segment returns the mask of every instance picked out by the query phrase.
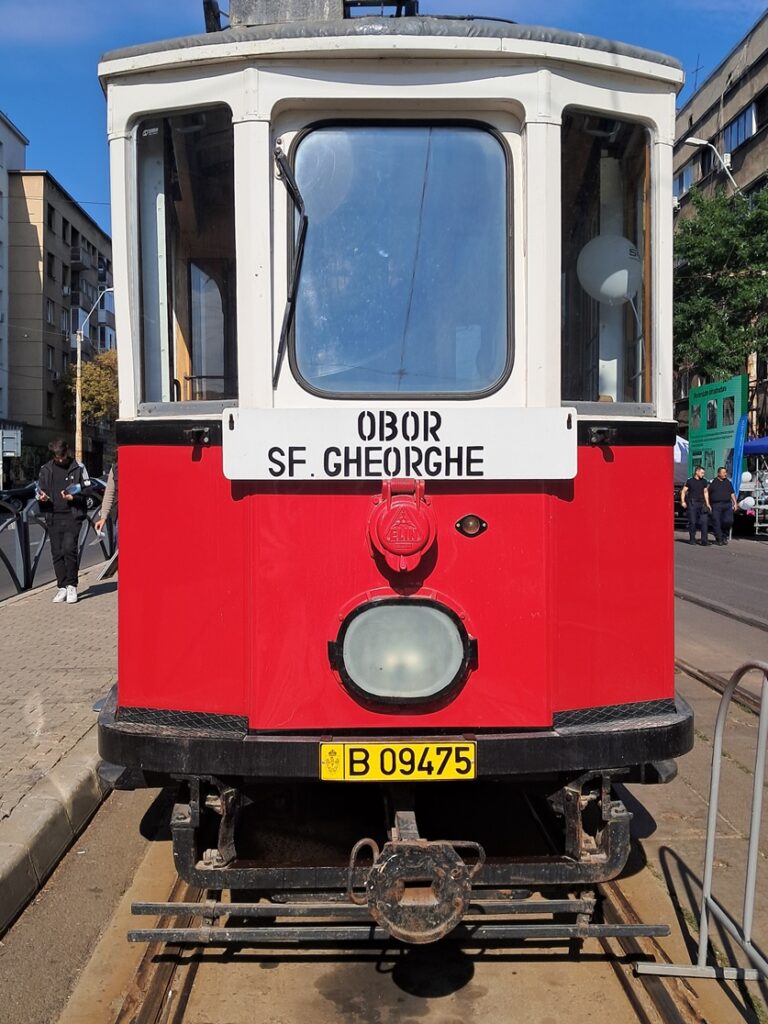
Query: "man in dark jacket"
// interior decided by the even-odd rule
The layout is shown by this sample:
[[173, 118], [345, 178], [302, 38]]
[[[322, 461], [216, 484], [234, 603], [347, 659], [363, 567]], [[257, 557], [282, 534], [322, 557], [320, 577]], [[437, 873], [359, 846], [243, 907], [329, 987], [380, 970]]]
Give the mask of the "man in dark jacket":
[[41, 513], [45, 518], [58, 587], [53, 603], [76, 603], [78, 599], [77, 591], [78, 575], [78, 542], [81, 526], [87, 511], [86, 499], [90, 486], [90, 479], [84, 466], [70, 456], [67, 441], [57, 438], [48, 444], [53, 458], [41, 467], [37, 484], [37, 498]]
[[682, 508], [687, 509], [689, 528], [689, 544], [695, 544], [696, 528], [700, 528], [701, 539], [698, 543], [706, 547], [708, 543], [708, 518], [711, 510], [708, 487], [703, 467], [699, 465], [695, 467], [693, 476], [687, 480], [681, 491], [680, 497]]
[[733, 515], [737, 505], [737, 501], [733, 486], [727, 475], [726, 467], [719, 467], [716, 478], [711, 481], [708, 488], [712, 513], [713, 526], [717, 545], [727, 545], [733, 521]]

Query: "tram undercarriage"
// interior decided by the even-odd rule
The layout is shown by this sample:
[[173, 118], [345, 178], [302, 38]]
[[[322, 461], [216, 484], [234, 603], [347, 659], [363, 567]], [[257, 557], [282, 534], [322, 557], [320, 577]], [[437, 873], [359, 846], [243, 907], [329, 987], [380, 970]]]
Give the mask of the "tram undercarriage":
[[[198, 906], [137, 904], [135, 914], [198, 912], [205, 926], [130, 932], [129, 939], [145, 940], [267, 943], [368, 940], [382, 936], [413, 944], [431, 943], [444, 937], [502, 939], [546, 938], [568, 940], [627, 933], [627, 927], [602, 923], [595, 886], [618, 876], [629, 858], [631, 816], [614, 788], [616, 781], [632, 779], [632, 772], [587, 773], [567, 780], [540, 780], [523, 785], [492, 781], [472, 785], [448, 783], [435, 789], [427, 784], [358, 786], [352, 794], [340, 784], [299, 783], [238, 787], [225, 780], [211, 778], [183, 780], [170, 816], [175, 865], [183, 880], [215, 897]], [[645, 780], [667, 781], [675, 774], [673, 765], [646, 766]], [[637, 926], [630, 934], [658, 934], [658, 926]], [[230, 889], [230, 902], [218, 903], [215, 896]], [[228, 918], [226, 926], [212, 926], [215, 918]]]
[[[496, 936], [583, 938], [607, 926], [591, 921], [597, 905], [592, 887], [619, 876], [630, 854], [630, 816], [618, 785], [629, 782], [666, 783], [676, 776], [675, 761], [660, 760], [599, 769], [482, 776], [471, 781], [332, 783], [309, 777], [280, 779], [170, 772], [154, 775], [146, 767], [163, 765], [156, 739], [145, 734], [143, 769], [129, 768], [117, 779], [119, 789], [173, 780], [179, 786], [170, 821], [176, 869], [187, 884], [208, 891], [230, 890], [238, 898], [219, 907], [222, 915], [257, 919], [289, 917], [297, 942], [317, 916], [331, 916], [339, 938], [352, 938], [362, 926], [377, 927], [390, 937], [412, 943], [434, 942], [458, 928], [491, 927]], [[633, 733], [651, 755], [658, 744], [684, 747], [691, 718], [682, 704], [650, 726], [646, 717], [639, 728], [581, 733], [580, 747], [596, 742], [609, 747], [611, 734], [631, 754]], [[101, 728], [119, 752], [121, 731], [110, 702], [102, 712]], [[175, 751], [186, 750], [185, 764], [194, 764], [194, 738], [189, 731], [183, 744], [177, 732]], [[252, 941], [267, 941], [272, 933], [256, 929]]]

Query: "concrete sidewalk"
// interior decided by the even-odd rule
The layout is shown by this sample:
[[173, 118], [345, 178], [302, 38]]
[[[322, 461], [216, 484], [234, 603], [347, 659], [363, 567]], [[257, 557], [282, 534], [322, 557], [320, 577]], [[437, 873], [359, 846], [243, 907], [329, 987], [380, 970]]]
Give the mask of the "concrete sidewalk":
[[77, 605], [52, 605], [55, 586], [46, 586], [0, 603], [0, 935], [32, 898], [99, 805], [107, 790], [97, 777], [96, 718], [91, 709], [94, 701], [103, 696], [116, 681], [116, 581], [96, 582], [100, 566], [81, 573]]

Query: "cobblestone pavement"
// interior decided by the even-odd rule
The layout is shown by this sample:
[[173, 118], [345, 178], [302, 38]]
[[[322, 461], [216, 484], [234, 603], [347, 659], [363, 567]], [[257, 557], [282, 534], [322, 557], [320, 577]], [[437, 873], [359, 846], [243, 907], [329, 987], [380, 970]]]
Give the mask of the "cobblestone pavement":
[[80, 574], [80, 601], [75, 605], [52, 605], [54, 587], [44, 587], [0, 603], [0, 820], [6, 819], [21, 800], [96, 723], [90, 706], [116, 682], [116, 579], [97, 583], [98, 568]]

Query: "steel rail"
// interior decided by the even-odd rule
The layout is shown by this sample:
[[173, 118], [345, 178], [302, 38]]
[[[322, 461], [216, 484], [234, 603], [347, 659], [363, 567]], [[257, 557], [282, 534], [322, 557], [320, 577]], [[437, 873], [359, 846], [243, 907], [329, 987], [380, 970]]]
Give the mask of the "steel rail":
[[[188, 948], [174, 947], [162, 942], [152, 942], [146, 949], [113, 1024], [182, 1024], [186, 1008], [199, 963], [194, 951]], [[203, 897], [203, 890], [192, 887], [177, 877], [169, 895], [169, 900], [196, 901]], [[169, 917], [162, 917], [158, 924], [170, 925]]]
[[742, 612], [735, 611], [727, 606], [680, 589], [675, 588], [674, 594], [676, 598], [696, 605], [754, 628], [764, 631], [768, 631], [768, 622], [764, 619]]
[[[639, 1012], [635, 1001], [629, 993], [633, 983], [639, 983], [650, 999], [655, 1009], [666, 1024], [701, 1024], [702, 1016], [691, 1000], [688, 988], [684, 985], [671, 986], [658, 976], [635, 974], [630, 978], [621, 971], [620, 964], [614, 956], [611, 960], [611, 964], [639, 1017], [643, 1021], [650, 1019], [641, 1003]], [[630, 899], [622, 889], [618, 879], [597, 885], [597, 890], [603, 898], [602, 908], [604, 918], [607, 922], [626, 925], [639, 921], [638, 915]], [[650, 956], [659, 957], [669, 964], [669, 957], [654, 938], [648, 939], [654, 950], [644, 949], [636, 937], [624, 934], [618, 937], [617, 941], [626, 956], [633, 961], [646, 960]], [[606, 953], [612, 953], [607, 940], [603, 939], [601, 945]]]
[[[723, 677], [697, 668], [682, 659], [676, 658], [675, 665], [678, 670], [705, 685], [720, 694], [724, 693], [728, 683]], [[756, 714], [760, 712], [760, 700], [752, 694], [740, 687], [737, 687], [732, 700], [742, 707]]]

